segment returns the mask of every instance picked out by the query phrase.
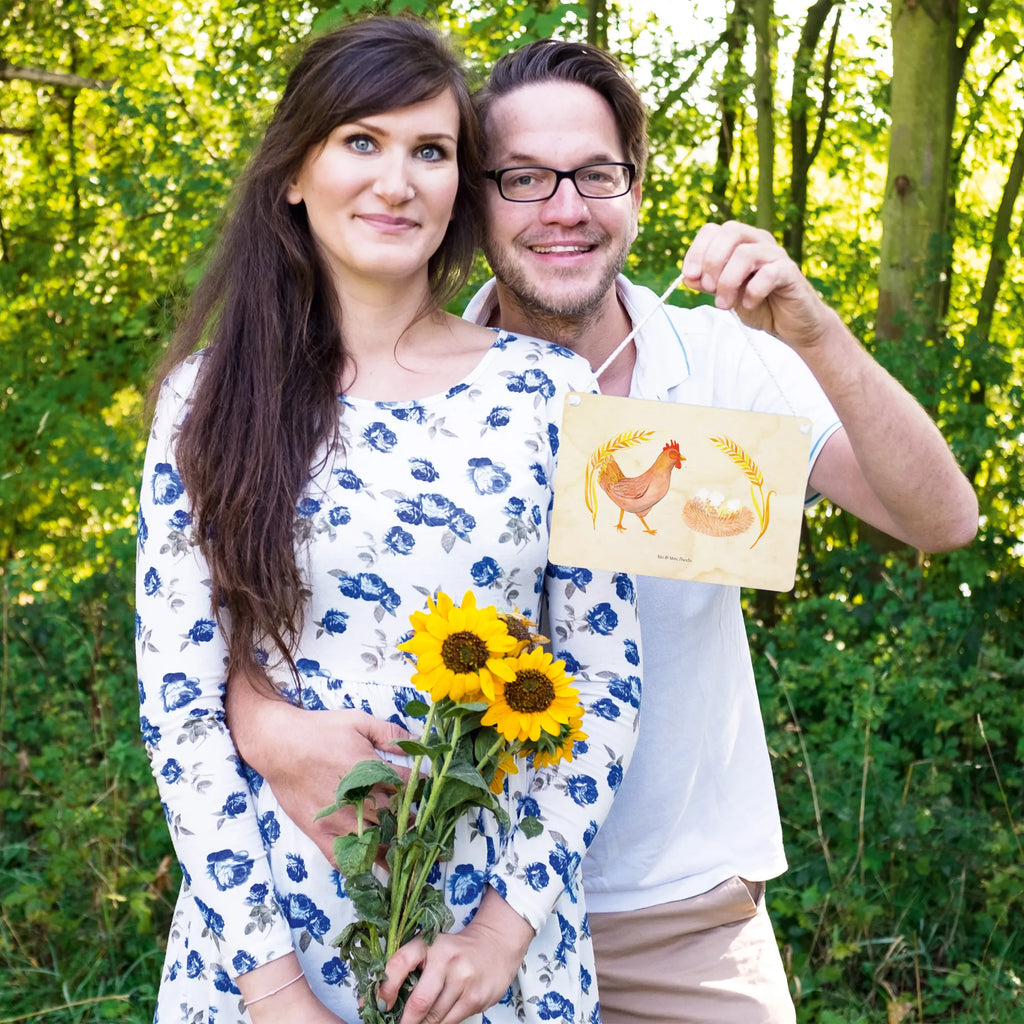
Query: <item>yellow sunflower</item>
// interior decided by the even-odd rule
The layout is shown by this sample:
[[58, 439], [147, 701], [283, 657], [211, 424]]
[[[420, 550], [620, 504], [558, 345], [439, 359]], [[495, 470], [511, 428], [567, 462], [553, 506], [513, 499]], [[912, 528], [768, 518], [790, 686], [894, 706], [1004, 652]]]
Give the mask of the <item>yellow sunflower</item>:
[[507, 740], [537, 740], [543, 731], [555, 736], [561, 736], [562, 726], [568, 724], [579, 712], [578, 691], [569, 685], [573, 679], [564, 673], [564, 661], [555, 661], [549, 653], [540, 648], [535, 648], [501, 662], [494, 677], [494, 696], [481, 721], [482, 725], [493, 725]]
[[493, 674], [500, 661], [516, 649], [517, 643], [492, 605], [478, 610], [474, 593], [467, 591], [460, 606], [456, 606], [447, 594], [439, 592], [435, 601], [428, 598], [428, 612], [414, 611], [409, 617], [415, 633], [408, 641], [398, 645], [399, 649], [416, 656], [417, 669], [410, 679], [413, 685], [429, 691], [434, 702], [447, 697], [455, 701], [476, 700], [494, 693]]
[[518, 767], [515, 756], [511, 751], [506, 751], [503, 756], [496, 769], [495, 775], [490, 784], [490, 788], [491, 792], [497, 795], [502, 792], [506, 775], [514, 775], [518, 774]]
[[562, 725], [561, 734], [557, 737], [544, 734], [538, 739], [533, 755], [533, 763], [536, 768], [553, 766], [563, 761], [572, 761], [575, 743], [586, 739], [588, 735], [581, 730], [583, 713], [580, 707], [578, 714], [574, 715], [567, 724]]
[[524, 616], [517, 609], [513, 612], [499, 614], [504, 621], [509, 633], [517, 642], [517, 647], [514, 653], [519, 654], [526, 648], [547, 643], [549, 639], [533, 631], [537, 624]]

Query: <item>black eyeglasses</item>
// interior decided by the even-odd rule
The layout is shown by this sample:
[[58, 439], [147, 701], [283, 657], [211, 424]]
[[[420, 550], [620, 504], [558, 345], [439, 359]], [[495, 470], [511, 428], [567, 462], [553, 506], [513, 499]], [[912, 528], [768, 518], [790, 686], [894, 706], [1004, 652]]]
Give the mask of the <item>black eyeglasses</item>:
[[547, 200], [554, 195], [563, 179], [570, 179], [581, 197], [595, 199], [609, 199], [624, 195], [631, 189], [636, 173], [635, 164], [620, 162], [586, 164], [571, 170], [560, 170], [538, 166], [520, 166], [504, 168], [485, 172], [485, 177], [496, 182], [500, 195], [506, 200], [514, 202], [534, 202]]

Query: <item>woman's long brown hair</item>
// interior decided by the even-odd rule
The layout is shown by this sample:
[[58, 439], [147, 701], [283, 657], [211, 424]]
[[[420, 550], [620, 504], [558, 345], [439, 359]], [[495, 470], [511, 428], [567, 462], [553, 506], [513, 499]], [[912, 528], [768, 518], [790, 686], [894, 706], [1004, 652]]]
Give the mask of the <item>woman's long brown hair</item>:
[[263, 140], [243, 174], [217, 247], [158, 371], [149, 397], [152, 403], [166, 375], [203, 343], [206, 347], [186, 418], [176, 441], [176, 460], [192, 504], [194, 536], [210, 568], [213, 611], [230, 644], [228, 670], [259, 679], [262, 664], [279, 654], [295, 673], [293, 655], [302, 627], [307, 590], [295, 557], [294, 530], [297, 504], [318, 457], [339, 443], [337, 389], [346, 357], [342, 320], [330, 275], [310, 233], [304, 205], [289, 205], [286, 193], [310, 150], [322, 145], [336, 125], [415, 104], [451, 90], [461, 114], [457, 155], [460, 181], [452, 219], [443, 242], [428, 264], [430, 295], [438, 308], [465, 283], [478, 241], [482, 187], [479, 132], [462, 69], [446, 42], [430, 27], [416, 19], [377, 17], [352, 24], [312, 41], [295, 66]]

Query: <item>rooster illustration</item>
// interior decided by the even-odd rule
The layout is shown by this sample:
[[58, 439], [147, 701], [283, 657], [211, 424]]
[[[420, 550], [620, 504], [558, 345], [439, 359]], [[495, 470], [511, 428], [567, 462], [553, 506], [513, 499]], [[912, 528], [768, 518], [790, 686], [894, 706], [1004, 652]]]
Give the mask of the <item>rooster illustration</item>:
[[621, 510], [616, 528], [620, 532], [624, 532], [623, 518], [626, 512], [634, 513], [640, 520], [646, 533], [655, 534], [657, 530], [648, 526], [645, 517], [656, 504], [663, 499], [669, 490], [671, 473], [675, 469], [681, 469], [684, 458], [681, 454], [678, 442], [671, 440], [663, 448], [649, 469], [637, 476], [627, 477], [622, 471], [612, 452], [650, 439], [652, 431], [637, 431], [617, 437], [594, 453], [588, 464], [586, 478], [586, 503], [593, 516], [595, 525], [597, 516], [595, 479], [602, 489]]

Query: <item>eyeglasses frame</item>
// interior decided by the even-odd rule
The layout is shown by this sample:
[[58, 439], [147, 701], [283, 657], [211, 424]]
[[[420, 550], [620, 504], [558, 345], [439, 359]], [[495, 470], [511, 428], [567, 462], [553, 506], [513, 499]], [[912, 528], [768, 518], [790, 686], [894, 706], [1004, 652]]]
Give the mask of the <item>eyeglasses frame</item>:
[[[540, 165], [517, 165], [485, 171], [484, 177], [495, 182], [502, 200], [519, 203], [543, 202], [552, 198], [557, 192], [562, 181], [567, 179], [571, 181], [578, 194], [585, 199], [613, 199], [628, 194], [636, 180], [636, 166], [632, 163], [621, 161], [597, 161], [582, 165], [570, 170], [561, 170]], [[519, 170], [540, 170], [552, 172], [556, 177], [552, 190], [547, 196], [530, 199], [514, 199], [506, 196], [502, 188], [501, 179], [506, 173]], [[622, 192], [606, 196], [588, 196], [583, 193], [575, 177], [577, 173], [589, 167], [613, 166], [626, 168], [628, 180], [626, 187]]]

